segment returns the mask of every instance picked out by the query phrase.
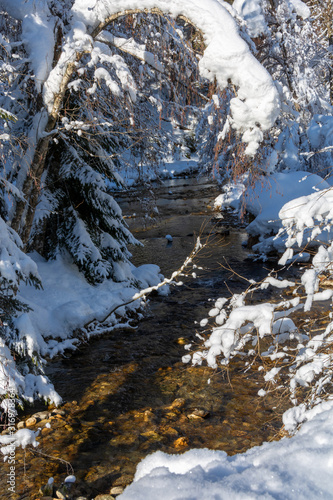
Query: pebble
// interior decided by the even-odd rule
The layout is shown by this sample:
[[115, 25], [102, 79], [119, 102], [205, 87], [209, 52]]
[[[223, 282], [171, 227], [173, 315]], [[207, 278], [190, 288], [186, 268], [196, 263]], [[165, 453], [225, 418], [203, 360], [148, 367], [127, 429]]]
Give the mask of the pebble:
[[49, 411], [41, 411], [36, 413], [32, 416], [40, 420], [45, 420], [49, 418], [51, 414]]
[[165, 417], [170, 420], [175, 420], [179, 417], [178, 416], [175, 412], [170, 412], [166, 413]]
[[115, 496], [119, 495], [123, 493], [124, 489], [122, 486], [115, 486], [117, 487], [112, 487], [110, 491], [110, 494]]
[[38, 420], [34, 417], [32, 417], [28, 418], [25, 422], [25, 426], [27, 427], [31, 427], [35, 425], [36, 425], [37, 421]]
[[163, 439], [163, 436], [160, 435], [156, 432], [152, 430], [148, 430], [150, 431], [144, 432], [141, 435], [148, 439], [153, 439], [151, 440], [159, 441]]
[[52, 429], [51, 428], [43, 427], [41, 431], [41, 433], [44, 437], [45, 436], [51, 433]]
[[169, 436], [178, 436], [178, 431], [172, 427], [168, 426], [163, 429], [162, 430], [163, 434], [165, 434]]
[[174, 400], [169, 407], [170, 409], [179, 408], [183, 407], [185, 404], [185, 399], [183, 398], [178, 398]]
[[149, 410], [146, 410], [144, 413], [144, 421], [148, 422], [153, 419], [155, 418], [155, 416], [153, 412]]
[[189, 340], [187, 338], [183, 337], [179, 337], [177, 340], [177, 343], [180, 345], [184, 345], [188, 344]]
[[62, 491], [58, 490], [56, 490], [56, 498], [60, 499], [61, 500], [66, 500], [66, 496]]
[[115, 500], [114, 496], [107, 494], [102, 494], [95, 497], [95, 500]]
[[188, 446], [188, 438], [186, 437], [181, 437], [177, 439], [173, 442], [174, 447], [177, 448], [182, 448], [186, 446]]
[[38, 422], [38, 426], [44, 427], [45, 425], [49, 423], [49, 419], [44, 419], [39, 421]]
[[55, 416], [56, 415], [65, 416], [66, 412], [64, 410], [58, 409], [54, 409], [53, 411], [52, 409], [51, 415]]
[[209, 412], [205, 409], [196, 408], [188, 415], [188, 418], [193, 418], [191, 419], [198, 418], [198, 417], [203, 419], [209, 417]]
[[194, 420], [199, 422], [202, 421], [203, 423], [204, 419], [204, 418], [195, 414], [188, 414], [187, 417], [190, 420]]

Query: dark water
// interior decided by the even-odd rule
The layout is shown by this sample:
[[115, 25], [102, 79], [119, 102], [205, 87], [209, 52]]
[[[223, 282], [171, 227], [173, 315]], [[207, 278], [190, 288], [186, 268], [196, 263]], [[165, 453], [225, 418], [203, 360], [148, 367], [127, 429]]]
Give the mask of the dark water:
[[[64, 400], [64, 416], [51, 419], [51, 429], [43, 431], [38, 450], [44, 454], [18, 452], [17, 472], [20, 477], [16, 498], [38, 499], [38, 487], [52, 475], [59, 483], [71, 469], [66, 462], [70, 462], [77, 479], [77, 493], [92, 498], [100, 493], [108, 493], [113, 486], [125, 486], [131, 482], [138, 461], [153, 451], [160, 450], [170, 453], [180, 453], [196, 446], [224, 450], [231, 455], [275, 437], [280, 427], [283, 408], [270, 396], [264, 399], [256, 397], [261, 381], [257, 363], [246, 373], [241, 361], [234, 361], [228, 369], [213, 370], [205, 366], [192, 367], [181, 362], [185, 344], [191, 343], [194, 350], [201, 345], [196, 332], [205, 335], [197, 325], [212, 306], [212, 300], [244, 289], [245, 280], [241, 276], [257, 279], [267, 274], [262, 265], [246, 260], [247, 252], [242, 246], [245, 236], [244, 230], [232, 227], [235, 221], [230, 216], [216, 224], [212, 222], [211, 206], [218, 192], [214, 184], [206, 180], [200, 184], [194, 179], [180, 179], [167, 182], [159, 188], [157, 205], [160, 213], [155, 225], [149, 222], [145, 228], [140, 217], [127, 218], [130, 228], [145, 247], [132, 248], [134, 264], [153, 263], [160, 265], [163, 274], [168, 276], [181, 265], [192, 249], [198, 234], [204, 242], [209, 236], [211, 241], [195, 260], [197, 278], [183, 277], [184, 286], [173, 288], [167, 297], [151, 296], [144, 316], [134, 330], [118, 330], [81, 346], [74, 354], [50, 362], [45, 371]], [[141, 206], [131, 195], [122, 195], [120, 202], [125, 216], [139, 214]], [[172, 244], [164, 238], [168, 233], [173, 237]], [[4, 481], [5, 466], [0, 479]]]

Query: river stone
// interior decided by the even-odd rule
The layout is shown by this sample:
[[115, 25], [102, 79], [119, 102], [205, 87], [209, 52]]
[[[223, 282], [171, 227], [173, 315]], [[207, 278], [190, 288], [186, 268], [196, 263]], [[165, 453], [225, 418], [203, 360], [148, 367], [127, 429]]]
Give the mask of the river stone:
[[168, 426], [164, 427], [166, 428], [162, 428], [162, 433], [168, 436], [174, 436], [174, 437], [178, 436], [178, 432], [175, 428]]
[[169, 412], [165, 415], [167, 419], [173, 421], [177, 420], [178, 416], [174, 413], [173, 412]]
[[61, 490], [57, 489], [56, 492], [56, 498], [60, 499], [61, 500], [66, 500], [66, 496]]
[[147, 422], [148, 422], [154, 419], [155, 417], [154, 413], [150, 410], [146, 410], [144, 413], [144, 421]]
[[45, 436], [51, 433], [52, 429], [47, 427], [43, 427], [41, 430], [41, 435], [44, 436]]
[[193, 417], [191, 418], [199, 417], [204, 419], [209, 417], [209, 411], [205, 409], [201, 408], [195, 408], [195, 410], [194, 408], [188, 416], [187, 414], [188, 418]]
[[41, 411], [34, 414], [33, 417], [37, 418], [39, 420], [45, 420], [49, 418], [51, 414], [49, 411]]
[[54, 417], [56, 415], [65, 416], [66, 412], [64, 410], [58, 409], [54, 409], [54, 411], [53, 409], [51, 413]]
[[151, 439], [155, 441], [161, 441], [163, 438], [164, 437], [158, 434], [158, 433], [153, 430], [151, 430], [141, 433], [141, 435], [148, 439]]
[[110, 494], [115, 496], [119, 495], [123, 493], [124, 489], [122, 486], [115, 486], [117, 487], [112, 487], [110, 491]]
[[181, 437], [177, 439], [173, 442], [174, 447], [177, 449], [182, 448], [188, 446], [188, 438], [186, 437]]
[[168, 408], [172, 409], [177, 408], [182, 408], [185, 404], [185, 399], [183, 398], [178, 398], [174, 400]]
[[31, 427], [35, 425], [36, 425], [37, 421], [38, 420], [34, 417], [31, 417], [27, 419], [25, 423], [26, 427]]
[[49, 419], [44, 419], [39, 421], [38, 422], [38, 426], [44, 427], [46, 424], [50, 422]]
[[189, 420], [200, 422], [204, 422], [204, 418], [195, 414], [188, 414], [187, 417]]

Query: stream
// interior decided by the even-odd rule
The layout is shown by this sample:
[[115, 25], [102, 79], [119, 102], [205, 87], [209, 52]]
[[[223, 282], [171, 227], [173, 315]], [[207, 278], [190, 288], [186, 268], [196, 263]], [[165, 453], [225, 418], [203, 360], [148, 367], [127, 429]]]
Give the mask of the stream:
[[[233, 360], [228, 368], [213, 370], [205, 366], [192, 366], [182, 363], [181, 358], [185, 354], [184, 345], [191, 343], [193, 349], [201, 344], [195, 333], [203, 331], [196, 322], [207, 316], [214, 299], [245, 290], [246, 283], [241, 276], [257, 280], [268, 273], [261, 264], [250, 261], [242, 244], [246, 236], [241, 226], [236, 227], [233, 216], [213, 220], [212, 204], [218, 193], [217, 187], [210, 179], [180, 178], [165, 181], [156, 189], [158, 216], [154, 224], [139, 217], [142, 203], [130, 193], [120, 193], [118, 200], [132, 232], [145, 246], [132, 248], [134, 265], [153, 263], [159, 265], [166, 278], [182, 264], [193, 248], [198, 234], [203, 241], [210, 235], [211, 242], [195, 260], [195, 276], [184, 277], [182, 286], [172, 287], [169, 296], [155, 295], [150, 297], [142, 320], [136, 324], [136, 329], [115, 330], [108, 334], [81, 344], [77, 351], [49, 362], [46, 372], [64, 401], [63, 406], [57, 410], [37, 404], [22, 416], [23, 420], [41, 410], [40, 419], [32, 428], [41, 427], [40, 444], [36, 450], [17, 451], [17, 483], [15, 499], [34, 500], [41, 497], [38, 489], [52, 476], [59, 485], [70, 472], [76, 475], [75, 499], [80, 496], [89, 499], [112, 492], [115, 487], [125, 487], [132, 481], [138, 461], [158, 449], [167, 453], [180, 453], [192, 448], [206, 448], [223, 450], [232, 455], [276, 437], [281, 427], [281, 415], [285, 409], [279, 401], [274, 401], [274, 394], [259, 399], [257, 393], [262, 384], [262, 375], [256, 363], [245, 373], [242, 360]], [[6, 481], [4, 466], [0, 473], [1, 482]], [[166, 240], [165, 235], [172, 235], [172, 241]], [[229, 266], [238, 274], [225, 268]], [[45, 427], [46, 422], [51, 424], [50, 428]]]

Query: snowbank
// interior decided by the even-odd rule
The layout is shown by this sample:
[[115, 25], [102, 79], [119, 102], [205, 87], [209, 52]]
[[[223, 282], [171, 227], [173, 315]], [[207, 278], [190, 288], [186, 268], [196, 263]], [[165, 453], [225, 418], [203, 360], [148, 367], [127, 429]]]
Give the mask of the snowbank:
[[292, 230], [302, 226], [302, 237], [298, 237], [298, 250], [307, 243], [307, 234], [303, 235], [306, 227], [316, 228], [317, 236], [320, 235], [321, 240], [328, 241], [331, 233], [326, 229], [318, 232], [318, 224], [324, 220], [333, 208], [333, 197], [330, 184], [320, 176], [302, 171], [277, 173], [259, 178], [254, 186], [246, 187], [246, 177], [235, 183], [228, 184], [223, 188], [224, 192], [215, 199], [215, 209], [222, 209], [231, 207], [237, 210], [243, 208], [256, 217], [246, 228], [249, 235], [260, 236], [260, 242], [252, 247], [254, 251], [265, 254], [273, 250], [284, 253], [286, 247], [295, 243], [295, 239], [287, 245], [287, 233], [291, 235]]
[[[129, 264], [119, 265], [125, 280], [118, 283], [108, 280], [97, 286], [90, 285], [79, 272], [76, 266], [60, 256], [55, 260], [48, 262], [34, 252], [31, 262], [35, 265], [43, 285], [43, 290], [21, 283], [18, 298], [32, 309], [21, 314], [13, 321], [18, 333], [16, 338], [10, 342], [16, 352], [24, 352], [26, 360], [36, 361], [41, 370], [46, 358], [51, 358], [61, 353], [66, 349], [75, 349], [78, 342], [73, 332], [77, 328], [81, 328], [92, 319], [103, 320], [118, 304], [117, 317], [114, 312], [108, 319], [107, 330], [115, 328], [121, 323], [127, 325], [126, 311], [122, 304], [131, 300], [138, 291], [138, 286], [142, 289], [157, 285], [163, 277], [159, 274], [159, 267], [155, 265], [144, 265], [137, 268]], [[48, 379], [43, 373], [35, 374], [29, 370], [28, 366], [18, 368], [7, 346], [0, 340], [1, 371], [0, 378], [0, 395], [6, 394], [9, 390], [31, 402], [37, 397], [59, 404], [61, 399]], [[136, 300], [125, 307], [136, 311], [141, 305], [141, 300]], [[94, 331], [86, 333], [92, 335]]]
[[295, 436], [276, 442], [266, 443], [259, 447], [255, 447], [242, 454], [229, 457], [225, 452], [202, 449], [191, 450], [181, 455], [168, 455], [161, 452], [157, 452], [145, 458], [138, 466], [134, 481], [118, 498], [122, 500], [191, 500], [213, 499], [218, 500], [256, 500], [260, 499], [299, 500], [307, 500], [321, 497], [327, 499], [332, 498], [333, 484], [333, 402], [322, 403], [319, 412], [314, 413]]
[[[43, 285], [43, 289], [38, 290], [29, 286], [22, 286], [19, 297], [32, 308], [31, 312], [21, 315], [16, 322], [21, 335], [26, 337], [33, 344], [33, 348], [38, 349], [42, 356], [53, 356], [59, 352], [62, 346], [58, 344], [55, 348], [53, 339], [62, 340], [67, 339], [75, 329], [94, 319], [102, 320], [114, 307], [130, 300], [137, 291], [134, 283], [130, 286], [131, 281], [138, 280], [142, 289], [158, 284], [161, 279], [158, 265], [144, 265], [138, 268], [125, 263], [127, 279], [119, 283], [108, 280], [97, 286], [90, 285], [74, 265], [60, 257], [53, 261], [46, 261], [37, 254], [31, 255], [37, 264]], [[128, 306], [136, 309], [140, 306], [140, 302]], [[29, 324], [36, 337], [29, 333]], [[123, 314], [126, 312], [120, 308], [117, 314]]]
[[277, 173], [267, 176], [260, 177], [253, 187], [246, 186], [246, 177], [234, 183], [227, 184], [223, 189], [224, 193], [218, 196], [215, 201], [215, 208], [223, 209], [229, 206], [238, 210], [243, 205], [246, 210], [255, 216], [255, 219], [248, 225], [247, 230], [250, 235], [263, 235], [278, 231], [283, 226], [279, 217], [279, 212], [286, 203], [297, 198], [311, 194], [330, 187], [329, 183], [319, 176], [308, 172], [301, 171]]

